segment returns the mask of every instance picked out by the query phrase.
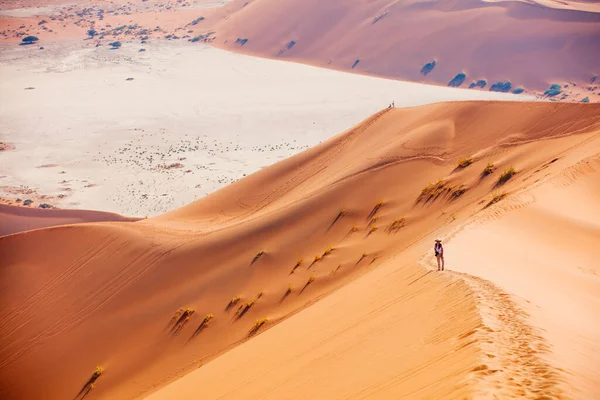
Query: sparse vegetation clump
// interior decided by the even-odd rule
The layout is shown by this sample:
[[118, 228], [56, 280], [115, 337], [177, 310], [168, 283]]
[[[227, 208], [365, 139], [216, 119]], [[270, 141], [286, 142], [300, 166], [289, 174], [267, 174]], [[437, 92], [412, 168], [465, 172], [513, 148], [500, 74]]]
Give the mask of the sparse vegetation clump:
[[299, 259], [293, 268], [290, 274], [293, 274], [297, 268], [298, 268], [302, 265], [303, 261], [302, 257], [301, 259]]
[[469, 86], [470, 89], [475, 88], [485, 88], [486, 84], [487, 86], [487, 81], [485, 80], [479, 80], [472, 82]]
[[489, 90], [491, 91], [498, 92], [509, 92], [512, 86], [512, 85], [510, 81], [504, 82], [500, 81], [491, 85]]
[[234, 296], [229, 302], [226, 307], [226, 311], [227, 311], [233, 307], [238, 304], [241, 299], [241, 296], [237, 295], [239, 296]]
[[368, 216], [367, 219], [370, 220], [374, 218], [379, 211], [383, 206], [384, 205], [384, 201], [382, 200], [380, 200], [371, 211]]
[[406, 225], [406, 218], [402, 217], [394, 220], [390, 223], [386, 229], [387, 233], [395, 233], [400, 230], [400, 229]]
[[506, 193], [504, 192], [497, 192], [492, 195], [492, 199], [486, 204], [485, 208], [487, 208], [500, 201], [506, 197]]
[[498, 185], [501, 185], [505, 183], [513, 177], [516, 173], [516, 172], [515, 168], [511, 166], [508, 169], [504, 170], [500, 177], [498, 181]]
[[268, 318], [265, 317], [257, 320], [252, 328], [249, 333], [249, 336], [251, 336], [257, 333], [260, 329], [262, 327], [268, 322]]
[[465, 193], [468, 189], [463, 185], [458, 186], [460, 187], [454, 188], [452, 189], [450, 193], [450, 198], [451, 200], [455, 200], [457, 199]]
[[472, 157], [464, 157], [460, 159], [459, 159], [457, 167], [459, 169], [463, 169], [467, 167], [473, 163], [473, 161]]
[[581, 102], [584, 103], [589, 103], [590, 99], [589, 101], [589, 97], [586, 97], [582, 99]]
[[352, 66], [352, 70], [353, 69], [357, 66], [360, 61], [360, 59], [356, 59]]
[[122, 45], [120, 41], [115, 41], [108, 44], [110, 45], [112, 49], [119, 49]]
[[80, 398], [82, 399], [86, 397], [89, 393], [95, 386], [95, 382], [101, 377], [104, 372], [104, 370], [103, 366], [98, 365], [100, 366], [96, 366], [96, 368], [89, 379], [88, 380], [84, 385], [76, 397], [76, 398]]
[[461, 86], [464, 82], [466, 78], [466, 74], [462, 73], [457, 74], [448, 84], [449, 87], [457, 87]]
[[428, 184], [425, 188], [423, 188], [421, 193], [419, 197], [417, 198], [417, 202], [428, 202], [436, 199], [440, 196], [445, 193], [449, 193], [452, 188], [450, 184], [440, 178], [437, 182]]
[[487, 176], [491, 174], [495, 171], [495, 167], [493, 163], [492, 162], [488, 162], [482, 173], [483, 176]]
[[335, 247], [330, 246], [329, 248], [325, 250], [322, 256], [322, 258], [323, 258], [331, 254], [335, 249]]
[[380, 20], [385, 17], [388, 13], [387, 11], [383, 13], [376, 16], [373, 20], [373, 24], [377, 23]]
[[201, 16], [202, 17], [197, 18], [191, 22], [191, 25], [196, 25], [200, 22], [204, 20], [205, 18]]
[[189, 321], [192, 315], [194, 314], [195, 310], [191, 308], [180, 308], [174, 315], [171, 319], [166, 328], [171, 328], [171, 334], [176, 335], [180, 332]]
[[524, 92], [524, 88], [517, 88], [513, 90], [512, 93], [515, 94], [520, 94]]
[[545, 96], [552, 97], [556, 96], [562, 92], [562, 90], [561, 85], [557, 84], [552, 84], [549, 89], [547, 89], [544, 93]]
[[264, 251], [259, 251], [261, 252], [257, 253], [251, 263], [251, 265], [258, 261], [265, 253]]
[[378, 230], [378, 227], [375, 225], [373, 225], [369, 230], [368, 235], [370, 235], [374, 233]]
[[241, 45], [239, 46], [243, 46], [248, 42], [248, 38], [237, 38], [235, 42], [235, 43]]
[[334, 219], [330, 226], [330, 228], [341, 218], [345, 215], [346, 215], [346, 211], [344, 207], [342, 207], [339, 211], [335, 218]]
[[425, 76], [426, 76], [434, 69], [436, 65], [436, 61], [432, 61], [423, 65], [423, 66], [420, 71], [421, 74]]
[[213, 314], [207, 314], [194, 333], [193, 332], [192, 338], [196, 336], [201, 332], [208, 327], [209, 322], [214, 318]]
[[22, 44], [32, 44], [38, 41], [40, 39], [34, 36], [26, 36], [26, 37], [22, 39]]
[[252, 301], [246, 303], [239, 306], [237, 310], [235, 315], [236, 319], [240, 319], [241, 318], [253, 307], [256, 302], [256, 300], [252, 300]]

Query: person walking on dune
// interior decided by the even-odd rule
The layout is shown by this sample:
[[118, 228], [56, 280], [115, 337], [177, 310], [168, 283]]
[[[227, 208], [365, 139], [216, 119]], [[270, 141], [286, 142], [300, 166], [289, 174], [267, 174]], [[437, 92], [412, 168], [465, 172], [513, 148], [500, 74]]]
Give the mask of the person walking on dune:
[[441, 239], [436, 239], [435, 241], [434, 248], [436, 259], [437, 259], [438, 271], [443, 271], [444, 269], [444, 258], [443, 251], [444, 253], [442, 242], [441, 244]]

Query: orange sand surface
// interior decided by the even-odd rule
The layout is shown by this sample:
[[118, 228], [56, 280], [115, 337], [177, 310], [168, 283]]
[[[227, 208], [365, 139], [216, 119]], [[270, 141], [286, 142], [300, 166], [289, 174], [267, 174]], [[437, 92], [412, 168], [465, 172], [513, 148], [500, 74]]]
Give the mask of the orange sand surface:
[[[46, 398], [129, 399], [266, 398], [492, 398], [589, 398], [600, 389], [596, 352], [600, 345], [597, 272], [600, 267], [590, 240], [598, 235], [599, 196], [600, 106], [543, 102], [450, 102], [403, 109], [384, 109], [353, 128], [310, 149], [257, 172], [195, 202], [163, 215], [134, 223], [106, 222], [54, 227], [1, 237], [0, 322], [0, 397], [11, 399]], [[448, 273], [431, 270], [432, 239], [445, 237]], [[486, 246], [491, 246], [496, 256], [490, 261]], [[556, 275], [544, 276], [544, 269], [556, 270]]]
[[53, 226], [87, 222], [122, 221], [135, 221], [139, 219], [130, 219], [116, 214], [97, 211], [77, 210], [49, 209], [30, 208], [6, 205], [0, 204], [0, 236], [16, 233], [28, 230], [43, 228]]

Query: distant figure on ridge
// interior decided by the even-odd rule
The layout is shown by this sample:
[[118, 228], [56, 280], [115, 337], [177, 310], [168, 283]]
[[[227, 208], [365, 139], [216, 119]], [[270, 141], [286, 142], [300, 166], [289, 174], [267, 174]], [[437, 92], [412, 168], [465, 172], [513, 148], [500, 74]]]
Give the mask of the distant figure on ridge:
[[395, 101], [393, 101], [392, 104], [392, 108], [395, 108]]
[[437, 259], [438, 271], [443, 271], [444, 269], [444, 260], [443, 251], [444, 253], [443, 247], [441, 241], [441, 239], [436, 239], [435, 242], [434, 248], [436, 259]]

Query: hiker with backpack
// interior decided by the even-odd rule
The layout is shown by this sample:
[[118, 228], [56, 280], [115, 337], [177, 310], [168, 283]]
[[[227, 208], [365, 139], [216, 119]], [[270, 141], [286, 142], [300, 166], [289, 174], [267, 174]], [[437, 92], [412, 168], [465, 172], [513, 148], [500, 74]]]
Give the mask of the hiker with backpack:
[[441, 239], [437, 239], [435, 240], [434, 249], [435, 255], [437, 260], [438, 270], [439, 271], [443, 271], [444, 269], [444, 257], [443, 252], [444, 252], [442, 243]]

